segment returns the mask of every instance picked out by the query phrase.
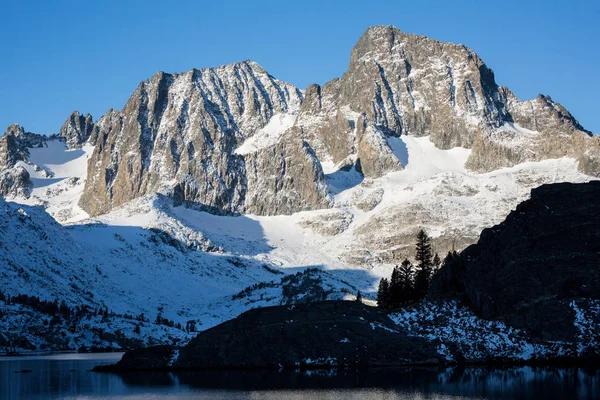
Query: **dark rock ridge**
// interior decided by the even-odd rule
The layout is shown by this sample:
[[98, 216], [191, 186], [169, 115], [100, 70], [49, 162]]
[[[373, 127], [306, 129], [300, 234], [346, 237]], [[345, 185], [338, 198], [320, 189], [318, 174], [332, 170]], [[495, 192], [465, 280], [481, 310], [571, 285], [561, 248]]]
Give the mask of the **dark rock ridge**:
[[[594, 181], [583, 184], [562, 183], [542, 186], [531, 191], [531, 199], [522, 203], [500, 224], [483, 231], [478, 242], [470, 246], [444, 266], [432, 283], [431, 297], [444, 297], [457, 292], [464, 297], [470, 306], [486, 319], [500, 319], [515, 327], [527, 330], [531, 335], [545, 340], [566, 341], [573, 342], [584, 333], [580, 310], [589, 309], [589, 302], [600, 300], [600, 182]], [[597, 329], [600, 324], [600, 315], [591, 316], [592, 335], [598, 336]]]
[[[469, 48], [403, 32], [391, 26], [377, 26], [367, 29], [352, 51], [347, 73], [323, 86], [309, 85], [304, 93], [292, 85], [275, 79], [256, 63], [250, 61], [178, 74], [157, 73], [149, 80], [141, 83], [122, 110], [111, 110], [91, 127], [91, 117], [72, 115], [60, 132], [71, 146], [78, 146], [84, 139], [97, 144], [89, 163], [87, 182], [79, 204], [92, 215], [102, 214], [136, 197], [158, 191], [175, 195], [180, 202], [188, 202], [221, 212], [248, 212], [265, 215], [284, 214], [327, 207], [329, 203], [321, 162], [331, 162], [341, 168], [353, 165], [367, 177], [375, 178], [404, 167], [389, 144], [390, 137], [403, 135], [428, 136], [437, 147], [443, 149], [459, 146], [473, 149], [466, 166], [480, 173], [525, 162], [567, 156], [578, 159], [580, 171], [600, 177], [600, 137], [588, 133], [567, 110], [547, 96], [523, 102], [506, 88], [497, 86], [492, 70]], [[297, 116], [292, 126], [278, 126], [276, 142], [264, 144], [252, 151], [242, 153], [234, 151], [245, 141], [261, 134], [261, 130], [278, 114]]]
[[127, 352], [116, 365], [105, 368], [100, 367], [96, 370], [120, 371], [127, 370], [160, 369], [176, 370], [189, 369], [240, 368], [304, 368], [416, 364], [436, 364], [440, 362], [435, 345], [427, 340], [401, 335], [398, 327], [380, 310], [356, 302], [340, 301], [326, 301], [315, 303], [261, 308], [248, 311], [236, 318], [201, 333], [187, 345], [178, 349], [168, 346], [161, 346]]

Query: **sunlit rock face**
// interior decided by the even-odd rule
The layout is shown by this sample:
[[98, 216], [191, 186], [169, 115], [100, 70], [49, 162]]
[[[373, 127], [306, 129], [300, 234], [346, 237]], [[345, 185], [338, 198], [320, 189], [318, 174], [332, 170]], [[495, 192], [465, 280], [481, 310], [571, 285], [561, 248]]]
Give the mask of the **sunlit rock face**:
[[[81, 148], [84, 143], [88, 142], [94, 129], [93, 117], [89, 113], [85, 116], [76, 111], [70, 115], [61, 128], [58, 135], [64, 138], [68, 149], [76, 149]], [[92, 144], [94, 144], [96, 140], [92, 140]]]
[[256, 63], [249, 61], [178, 74], [157, 73], [149, 80], [141, 83], [121, 111], [111, 110], [92, 126], [91, 117], [74, 113], [60, 131], [71, 148], [85, 142], [97, 145], [89, 163], [87, 181], [80, 205], [92, 215], [102, 214], [134, 198], [153, 192], [169, 193], [180, 203], [192, 204], [215, 213], [253, 213], [263, 215], [286, 214], [330, 206], [323, 169], [354, 168], [366, 178], [375, 179], [404, 168], [406, 163], [390, 143], [391, 138], [403, 135], [426, 136], [438, 149], [467, 148], [472, 150], [465, 166], [473, 172], [484, 173], [526, 162], [567, 156], [576, 159], [580, 171], [593, 176], [600, 175], [600, 141], [580, 125], [567, 110], [547, 95], [523, 102], [507, 89], [496, 84], [492, 70], [468, 47], [405, 33], [392, 26], [376, 26], [368, 29], [353, 48], [347, 72], [322, 86], [310, 84], [304, 92], [290, 84], [275, 79]]
[[87, 183], [80, 205], [92, 215], [100, 214], [143, 194], [159, 191], [171, 192], [179, 202], [194, 203], [209, 210], [224, 212], [252, 212], [262, 214], [284, 214], [299, 210], [323, 207], [327, 205], [321, 167], [309, 145], [298, 135], [291, 132], [273, 145], [244, 154], [235, 153], [236, 148], [267, 125], [274, 115], [293, 114], [299, 110], [303, 97], [302, 92], [293, 86], [275, 79], [256, 63], [248, 61], [216, 68], [195, 70], [182, 74], [158, 73], [148, 81], [142, 82], [121, 111], [112, 110], [98, 121], [95, 136], [96, 148], [90, 160]]

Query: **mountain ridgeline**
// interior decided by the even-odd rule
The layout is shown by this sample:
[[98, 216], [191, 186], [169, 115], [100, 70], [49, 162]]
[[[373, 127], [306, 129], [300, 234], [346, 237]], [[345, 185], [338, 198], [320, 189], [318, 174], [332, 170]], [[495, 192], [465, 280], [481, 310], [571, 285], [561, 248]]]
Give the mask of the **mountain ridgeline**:
[[[140, 85], [122, 111], [110, 113], [99, 122], [99, 143], [94, 153], [81, 206], [92, 214], [105, 212], [137, 196], [162, 189], [171, 190], [177, 198], [230, 212], [248, 212], [265, 215], [284, 214], [307, 209], [323, 208], [327, 204], [323, 172], [319, 161], [358, 165], [365, 176], [376, 177], [403, 167], [388, 145], [386, 137], [404, 135], [427, 136], [440, 149], [461, 146], [474, 149], [467, 165], [473, 170], [484, 172], [524, 162], [569, 155], [579, 159], [580, 169], [593, 176], [599, 173], [594, 156], [600, 154], [600, 143], [580, 126], [567, 111], [546, 96], [522, 103], [508, 89], [497, 87], [492, 72], [475, 53], [464, 46], [440, 42], [423, 37], [405, 34], [393, 27], [377, 27], [368, 29], [353, 49], [348, 72], [322, 87], [311, 84], [303, 94], [293, 86], [276, 80], [255, 63], [247, 62], [175, 75], [160, 73]], [[296, 122], [275, 144], [249, 154], [236, 155], [234, 149], [268, 123], [272, 116], [281, 113], [297, 114]], [[515, 146], [510, 131], [495, 132], [507, 123], [516, 123], [529, 130], [540, 132], [521, 146]], [[172, 181], [171, 187], [161, 187]]]
[[[389, 144], [388, 138], [401, 135], [426, 136], [441, 150], [459, 146], [473, 150], [465, 166], [476, 172], [487, 172], [525, 162], [568, 156], [577, 159], [580, 172], [600, 177], [600, 139], [584, 129], [567, 110], [548, 96], [539, 95], [535, 100], [521, 101], [509, 89], [497, 86], [492, 70], [469, 48], [403, 32], [392, 26], [375, 26], [364, 33], [352, 51], [347, 72], [323, 86], [310, 85], [303, 91], [270, 75], [258, 64], [248, 61], [178, 74], [158, 73], [140, 84], [121, 111], [111, 110], [94, 123], [90, 115], [84, 116], [76, 112], [68, 118], [59, 133], [70, 148], [77, 148], [86, 142], [95, 145], [80, 206], [92, 216], [102, 214], [135, 198], [155, 192], [170, 194], [177, 203], [187, 203], [215, 213], [251, 213], [261, 215], [276, 215], [329, 207], [330, 203], [323, 167], [324, 162], [348, 169], [354, 167], [365, 177], [376, 178], [405, 166]], [[247, 139], [260, 143], [250, 151], [236, 151]], [[285, 115], [291, 123], [278, 126], [272, 122]], [[7, 161], [6, 148], [0, 144], [0, 155]], [[7, 179], [27, 180], [13, 172]], [[260, 140], [270, 134], [272, 141]]]

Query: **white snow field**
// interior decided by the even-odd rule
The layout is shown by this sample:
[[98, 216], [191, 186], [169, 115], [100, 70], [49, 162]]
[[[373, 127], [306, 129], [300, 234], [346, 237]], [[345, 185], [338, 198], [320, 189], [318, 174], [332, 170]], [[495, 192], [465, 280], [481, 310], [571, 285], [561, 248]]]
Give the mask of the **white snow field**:
[[294, 125], [297, 115], [292, 113], [285, 114], [277, 114], [273, 115], [266, 126], [265, 126], [252, 136], [245, 140], [243, 144], [234, 151], [235, 154], [248, 154], [276, 144], [283, 133]]
[[[0, 269], [0, 284], [5, 292], [35, 295], [45, 299], [64, 299], [73, 303], [108, 307], [113, 312], [136, 315], [143, 313], [152, 321], [158, 313], [176, 322], [197, 321], [199, 329], [205, 329], [238, 315], [249, 308], [295, 301], [314, 292], [315, 284], [325, 291], [318, 296], [326, 298], [352, 298], [359, 289], [368, 303], [373, 301], [380, 276], [388, 276], [397, 260], [395, 252], [405, 253], [414, 246], [412, 236], [422, 226], [435, 238], [455, 234], [475, 241], [482, 229], [500, 222], [520, 202], [528, 198], [531, 188], [559, 181], [584, 182], [593, 179], [578, 172], [575, 159], [566, 158], [523, 164], [485, 174], [471, 173], [463, 167], [471, 151], [460, 148], [439, 151], [426, 137], [386, 138], [405, 168], [376, 179], [363, 179], [355, 170], [343, 171], [328, 165], [327, 176], [330, 186], [332, 208], [283, 216], [218, 216], [173, 205], [167, 196], [156, 194], [136, 199], [100, 217], [91, 218], [77, 205], [87, 174], [87, 158], [94, 148], [87, 146], [80, 150], [67, 150], [62, 140], [48, 141], [48, 147], [33, 149], [28, 163], [22, 163], [31, 175], [33, 186], [30, 198], [0, 199], [0, 262], [7, 267]], [[241, 154], [275, 144], [283, 131], [293, 124], [295, 115], [279, 115], [235, 151]], [[160, 332], [153, 339], [166, 341], [166, 332]], [[509, 128], [517, 132], [523, 131], [515, 126]]]

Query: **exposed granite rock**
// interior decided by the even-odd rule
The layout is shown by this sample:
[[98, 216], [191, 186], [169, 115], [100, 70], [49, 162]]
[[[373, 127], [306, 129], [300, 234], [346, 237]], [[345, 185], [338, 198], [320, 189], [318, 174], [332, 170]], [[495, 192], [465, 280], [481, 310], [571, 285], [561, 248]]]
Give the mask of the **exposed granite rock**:
[[92, 134], [94, 127], [92, 116], [88, 114], [85, 116], [81, 115], [78, 111], [74, 111], [65, 122], [61, 128], [58, 135], [65, 138], [66, 142], [67, 148], [72, 149], [80, 148], [89, 139]]
[[[262, 214], [276, 214], [323, 207], [326, 203], [322, 171], [309, 146], [288, 134], [290, 141], [246, 155], [234, 154], [234, 150], [246, 139], [254, 135], [276, 114], [297, 112], [303, 97], [301, 91], [289, 84], [276, 80], [256, 63], [247, 61], [216, 68], [195, 70], [182, 74], [157, 73], [151, 80], [141, 83], [122, 111], [111, 111], [97, 123], [97, 140], [93, 131], [90, 140], [96, 140], [96, 148], [91, 158], [85, 190], [79, 204], [92, 215], [98, 215], [143, 194], [159, 191], [173, 192], [178, 200], [193, 203], [224, 212], [254, 212]], [[266, 183], [273, 196], [264, 196], [263, 190]]]
[[4, 136], [0, 137], [0, 169], [7, 168], [11, 168], [17, 161], [27, 161], [29, 154], [29, 149], [32, 148], [45, 147], [48, 139], [54, 139], [55, 136], [46, 137], [46, 136], [25, 131], [22, 126], [15, 124], [10, 124], [7, 129]]
[[[370, 122], [387, 130], [391, 135], [410, 134], [420, 136], [429, 135], [438, 148], [446, 148], [469, 145], [481, 122], [490, 125], [498, 125], [503, 117], [500, 105], [494, 100], [493, 93], [497, 88], [494, 83], [493, 74], [476, 54], [465, 46], [441, 42], [422, 36], [407, 34], [392, 26], [378, 26], [367, 29], [353, 49], [348, 70], [340, 80], [340, 96], [353, 111], [365, 113]], [[478, 123], [472, 124], [469, 117]]]
[[401, 170], [403, 166], [388, 144], [385, 136], [381, 130], [375, 127], [370, 126], [365, 128], [359, 135], [359, 139], [356, 164], [358, 169], [365, 177], [374, 178], [382, 176], [391, 171]]
[[[477, 134], [487, 127], [500, 127], [505, 117], [497, 94], [498, 88], [494, 81], [493, 74], [476, 54], [464, 46], [440, 42], [421, 36], [406, 34], [393, 27], [376, 26], [368, 29], [361, 37], [352, 52], [348, 71], [339, 79], [335, 79], [321, 88], [315, 85], [308, 87], [305, 100], [296, 124], [303, 128], [303, 132], [320, 157], [329, 157], [336, 163], [353, 154], [366, 150], [357, 131], [363, 125], [372, 132], [381, 132], [383, 139], [374, 151], [366, 151], [369, 157], [359, 157], [366, 176], [377, 177], [402, 167], [398, 160], [389, 161], [392, 151], [385, 141], [385, 135], [397, 136], [408, 134], [419, 136], [430, 135], [430, 139], [440, 148], [446, 149], [457, 146], [469, 147]], [[349, 135], [348, 126], [355, 130]], [[371, 165], [383, 165], [372, 169]]]
[[588, 134], [592, 133], [583, 128], [575, 118], [560, 104], [552, 100], [550, 96], [539, 94], [536, 99], [525, 101], [519, 100], [508, 88], [502, 87], [499, 90], [500, 97], [513, 121], [523, 127], [533, 131], [544, 132], [549, 132], [554, 134], [583, 132]]
[[479, 172], [486, 172], [528, 161], [539, 161], [544, 159], [557, 158], [568, 156], [579, 160], [579, 171], [594, 176], [599, 176], [598, 161], [600, 157], [600, 137], [594, 136], [582, 127], [568, 111], [558, 103], [554, 102], [549, 96], [540, 95], [534, 100], [524, 101], [518, 100], [507, 88], [500, 88], [499, 95], [505, 105], [512, 121], [506, 121], [511, 125], [513, 120], [521, 129], [516, 129], [512, 126], [507, 129], [502, 129], [477, 135], [472, 146], [472, 152], [466, 167]]
[[384, 192], [384, 188], [377, 188], [363, 197], [356, 203], [356, 207], [364, 211], [371, 211], [380, 204], [383, 198]]
[[315, 303], [261, 308], [248, 311], [236, 318], [201, 333], [182, 348], [155, 347], [127, 352], [115, 366], [98, 367], [94, 370], [115, 371], [149, 369], [167, 369], [171, 370], [225, 368], [306, 368], [418, 364], [437, 364], [441, 362], [435, 344], [424, 339], [407, 336], [380, 310], [356, 302], [342, 301], [328, 301]]
[[55, 135], [47, 136], [34, 133], [30, 132], [26, 132], [22, 126], [15, 124], [11, 124], [7, 129], [4, 135], [11, 135], [15, 137], [17, 146], [22, 155], [22, 159], [25, 160], [29, 155], [28, 148], [38, 148], [46, 146], [46, 142], [50, 139], [54, 139], [56, 137]]
[[[355, 131], [362, 124], [373, 127], [387, 135], [397, 136], [404, 134], [428, 137], [438, 148], [445, 149], [460, 146], [474, 149], [466, 166], [475, 171], [486, 172], [524, 162], [569, 156], [580, 160], [579, 167], [583, 173], [597, 176], [600, 172], [597, 168], [600, 148], [597, 137], [593, 138], [572, 116], [567, 110], [548, 96], [539, 96], [535, 100], [521, 101], [508, 90], [495, 84], [493, 71], [470, 49], [462, 45], [441, 42], [422, 36], [407, 34], [391, 26], [376, 26], [368, 29], [361, 37], [352, 52], [348, 71], [339, 79], [335, 79], [323, 86], [311, 85], [306, 92], [306, 101], [296, 122], [321, 159], [331, 159], [336, 163], [360, 151], [360, 135]], [[391, 168], [365, 168], [365, 176], [377, 177], [399, 167], [395, 165]], [[369, 156], [371, 163], [377, 163], [374, 158], [388, 159], [389, 147], [385, 145]], [[519, 127], [534, 131], [530, 136]], [[516, 129], [505, 128], [516, 124]]]
[[286, 214], [319, 208], [326, 208], [329, 204], [322, 167], [311, 147], [297, 135], [297, 130], [293, 129], [284, 135], [277, 145], [266, 148], [244, 156], [247, 187], [245, 207], [248, 212], [261, 215]]
[[432, 283], [431, 296], [444, 296], [452, 292], [459, 292], [482, 317], [489, 319], [501, 319], [515, 327], [527, 330], [534, 336], [547, 340], [575, 341], [578, 331], [576, 320], [578, 308], [589, 299], [600, 299], [600, 182], [593, 181], [588, 183], [578, 184], [562, 183], [542, 186], [531, 191], [531, 199], [523, 202], [500, 224], [483, 231], [478, 242], [470, 246], [443, 267]]
[[28, 197], [31, 185], [30, 176], [26, 169], [20, 166], [16, 166], [8, 169], [0, 170], [0, 196], [8, 196], [15, 197], [17, 196]]
[[16, 125], [10, 125], [7, 130], [4, 136], [0, 137], [0, 170], [11, 168], [16, 164], [16, 162], [24, 160], [25, 156], [19, 146], [15, 133], [17, 133], [19, 128], [24, 129]]
[[26, 161], [29, 154], [27, 143], [35, 144], [38, 135], [26, 132], [21, 126], [14, 124], [8, 127], [4, 135], [0, 139], [0, 196], [28, 196], [31, 183], [29, 174], [25, 168], [15, 165], [20, 161]]
[[353, 215], [348, 212], [338, 211], [328, 212], [328, 213], [302, 219], [299, 223], [300, 226], [310, 229], [316, 233], [326, 236], [335, 236], [347, 230], [353, 219]]
[[[569, 112], [547, 95], [523, 102], [505, 88], [496, 86], [493, 72], [475, 53], [464, 45], [440, 42], [426, 37], [404, 33], [391, 25], [367, 28], [352, 51], [347, 72], [324, 85], [309, 85], [304, 94], [292, 85], [274, 79], [262, 67], [250, 61], [178, 74], [158, 73], [148, 81], [142, 82], [121, 111], [111, 110], [90, 128], [91, 120], [75, 114], [67, 122], [64, 134], [77, 144], [86, 137], [89, 143], [96, 143], [80, 205], [92, 215], [98, 215], [139, 196], [154, 192], [172, 193], [179, 200], [221, 213], [254, 213], [270, 215], [322, 208], [328, 205], [320, 163], [345, 167], [354, 165], [366, 178], [376, 178], [404, 167], [388, 142], [388, 137], [404, 135], [427, 136], [438, 148], [445, 149], [460, 146], [473, 149], [466, 167], [480, 173], [525, 162], [566, 156], [578, 159], [580, 171], [600, 177], [600, 139], [584, 130]], [[234, 152], [243, 142], [257, 135], [277, 113], [297, 115], [293, 129], [278, 133], [278, 142], [243, 155]], [[267, 188], [269, 196], [262, 196], [263, 187]]]

